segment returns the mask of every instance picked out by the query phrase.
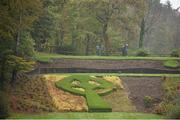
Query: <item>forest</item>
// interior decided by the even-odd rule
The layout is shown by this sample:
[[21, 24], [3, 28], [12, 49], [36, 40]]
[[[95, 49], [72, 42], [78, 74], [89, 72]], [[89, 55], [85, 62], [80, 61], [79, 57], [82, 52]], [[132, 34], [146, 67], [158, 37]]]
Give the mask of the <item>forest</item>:
[[[35, 69], [40, 71], [42, 67], [42, 73], [48, 73], [45, 68], [54, 67], [49, 71], [58, 71], [61, 69], [70, 73], [69, 70], [74, 72], [78, 68], [97, 71], [96, 69], [102, 70], [101, 73], [107, 72], [107, 69], [117, 71], [116, 69], [130, 72], [123, 65], [131, 67], [131, 63], [125, 63], [125, 60], [133, 60], [138, 61], [149, 60], [149, 65], [142, 63], [143, 70], [147, 69], [151, 72], [156, 69], [157, 72], [161, 73], [166, 71], [170, 74], [175, 73], [178, 77], [180, 73], [179, 71], [180, 35], [180, 8], [173, 8], [171, 3], [169, 0], [163, 5], [160, 0], [0, 0], [0, 89], [3, 91], [7, 91], [19, 85], [17, 83], [21, 77], [27, 74]], [[118, 63], [121, 69], [112, 66], [108, 66], [111, 63], [107, 63], [107, 67], [103, 69], [103, 65], [98, 68], [93, 68], [93, 65], [88, 65], [94, 60], [104, 60], [108, 59], [115, 60], [122, 60], [122, 62]], [[58, 59], [79, 59], [80, 56], [80, 60], [90, 60], [89, 64], [83, 63], [84, 61], [75, 62], [75, 67], [73, 66], [74, 61], [58, 61]], [[157, 61], [172, 60], [164, 62], [164, 65], [176, 69], [165, 68], [159, 65], [161, 63], [153, 63], [153, 60]], [[56, 60], [52, 60], [45, 64], [42, 59], [49, 59], [45, 62], [49, 61], [51, 54]], [[121, 49], [127, 45], [128, 52], [124, 54]], [[132, 63], [132, 67], [135, 68], [133, 72], [138, 69], [137, 66]], [[61, 67], [65, 64], [69, 64], [73, 64], [69, 66]], [[153, 70], [150, 70], [148, 66], [154, 66]], [[98, 63], [92, 63], [98, 66]], [[160, 74], [161, 78], [165, 76]], [[36, 69], [38, 65], [41, 66], [37, 69]], [[160, 66], [158, 70], [155, 68]], [[102, 58], [98, 58], [99, 55]]]

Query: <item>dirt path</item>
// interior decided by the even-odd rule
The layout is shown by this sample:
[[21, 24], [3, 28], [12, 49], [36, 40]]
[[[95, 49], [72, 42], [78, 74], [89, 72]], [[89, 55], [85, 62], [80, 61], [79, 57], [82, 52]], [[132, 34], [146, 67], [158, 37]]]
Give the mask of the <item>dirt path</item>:
[[156, 104], [160, 102], [163, 96], [162, 81], [160, 77], [121, 77], [122, 80], [126, 90], [129, 91], [129, 97], [133, 102], [136, 106], [136, 109], [141, 112], [152, 112], [153, 107], [149, 109], [145, 108], [144, 102], [143, 100], [145, 96], [151, 96], [155, 100], [154, 104]]

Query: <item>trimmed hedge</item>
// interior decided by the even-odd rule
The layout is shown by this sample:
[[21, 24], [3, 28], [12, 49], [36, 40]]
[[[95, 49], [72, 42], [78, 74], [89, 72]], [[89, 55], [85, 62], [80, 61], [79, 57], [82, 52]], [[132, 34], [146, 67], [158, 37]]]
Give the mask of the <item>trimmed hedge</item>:
[[164, 67], [169, 68], [175, 69], [180, 67], [180, 63], [178, 61], [172, 60], [168, 60], [170, 61], [165, 61], [164, 63]]
[[[87, 89], [95, 90], [96, 89], [106, 89], [108, 90], [103, 92], [105, 93], [99, 93], [100, 95], [104, 95], [104, 94], [112, 92], [114, 90], [113, 86], [114, 87], [112, 83], [109, 82], [104, 80], [105, 79], [99, 78], [95, 78], [85, 75], [72, 75], [72, 76], [64, 78], [64, 79], [59, 81], [55, 83], [56, 87], [57, 87], [67, 92], [69, 92], [73, 94], [83, 96], [85, 97], [86, 95], [86, 93], [72, 88], [73, 87], [72, 84], [73, 81], [78, 81], [82, 84], [78, 87], [80, 87], [86, 90]], [[90, 80], [95, 81], [101, 85], [99, 86], [93, 85], [88, 83]]]
[[[86, 98], [90, 113], [91, 112], [108, 112], [112, 111], [112, 108], [98, 95], [105, 95], [111, 93], [114, 89], [114, 88], [113, 84], [101, 78], [96, 78], [85, 75], [72, 75], [72, 76], [64, 78], [64, 79], [59, 81], [55, 83], [57, 87], [67, 92], [69, 92], [76, 95], [84, 96]], [[72, 84], [73, 81], [79, 81], [80, 83], [81, 84], [76, 87], [78, 87], [82, 88], [86, 91], [81, 91], [73, 88], [74, 86]], [[97, 93], [94, 91], [98, 89], [103, 89], [105, 90], [100, 93]], [[89, 81], [93, 81], [99, 84], [100, 85], [90, 84]]]
[[94, 92], [90, 90], [87, 90], [86, 93], [86, 99], [88, 104], [89, 112], [111, 112], [112, 110], [111, 106], [102, 99], [99, 95]]
[[171, 57], [180, 57], [180, 53], [176, 50], [173, 50], [171, 54]]
[[139, 49], [136, 54], [136, 56], [146, 57], [150, 55], [149, 54], [148, 51], [147, 51], [143, 49]]

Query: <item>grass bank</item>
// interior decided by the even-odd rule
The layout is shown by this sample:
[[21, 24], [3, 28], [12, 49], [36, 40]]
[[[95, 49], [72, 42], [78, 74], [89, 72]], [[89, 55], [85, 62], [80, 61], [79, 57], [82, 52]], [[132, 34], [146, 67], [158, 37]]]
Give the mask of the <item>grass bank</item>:
[[19, 114], [13, 113], [10, 118], [11, 119], [163, 119], [163, 117], [158, 115], [152, 114], [135, 113], [123, 113], [115, 112], [112, 112], [108, 113], [52, 113], [36, 114]]
[[66, 59], [75, 59], [90, 60], [155, 60], [159, 61], [160, 59], [160, 61], [169, 60], [180, 60], [180, 57], [150, 57], [152, 56], [148, 57], [144, 57], [128, 56], [127, 57], [121, 56], [77, 56], [67, 55], [53, 54], [41, 53], [37, 53], [35, 54], [35, 58], [37, 61], [46, 62], [50, 62], [51, 59], [61, 59], [59, 58]]
[[[60, 73], [56, 74], [47, 74], [50, 75], [63, 75], [67, 76], [74, 75], [82, 75], [97, 76], [110, 76], [108, 75], [113, 76], [128, 77], [180, 77], [180, 74], [140, 74], [126, 73], [118, 74], [120, 73]], [[45, 75], [47, 75], [46, 73]]]

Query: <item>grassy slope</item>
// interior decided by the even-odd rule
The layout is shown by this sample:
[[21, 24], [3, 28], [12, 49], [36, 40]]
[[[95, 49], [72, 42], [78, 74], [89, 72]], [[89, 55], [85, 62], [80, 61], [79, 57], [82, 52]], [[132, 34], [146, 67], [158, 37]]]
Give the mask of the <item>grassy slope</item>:
[[70, 113], [52, 113], [36, 114], [21, 114], [15, 113], [11, 114], [10, 120], [11, 119], [13, 118], [18, 119], [57, 119], [55, 118], [60, 119], [159, 119], [164, 117], [152, 114], [135, 113], [116, 112], [104, 113], [87, 113], [77, 112], [79, 113], [72, 112], [74, 113], [68, 112]]
[[35, 58], [37, 60], [43, 62], [49, 62], [51, 58], [52, 59], [64, 58], [67, 59], [83, 59], [87, 60], [85, 59], [96, 60], [180, 60], [180, 57], [175, 58], [177, 57], [140, 57], [130, 56], [126, 57], [120, 56], [80, 56], [64, 55], [54, 54], [40, 53], [36, 53]]
[[114, 112], [110, 113], [53, 113], [37, 114], [12, 114], [10, 118], [21, 119], [162, 119], [162, 116], [160, 116], [152, 114], [135, 113], [123, 113]]
[[[173, 78], [170, 77], [165, 79], [162, 85], [164, 89], [165, 93], [164, 94], [163, 100], [160, 104], [161, 106], [159, 107], [160, 111], [157, 112], [159, 112], [168, 118], [175, 119], [180, 118], [180, 100], [179, 102], [180, 96], [179, 97], [180, 93], [180, 89], [179, 91], [180, 85], [180, 77], [174, 78]], [[162, 112], [162, 108], [164, 109]]]

